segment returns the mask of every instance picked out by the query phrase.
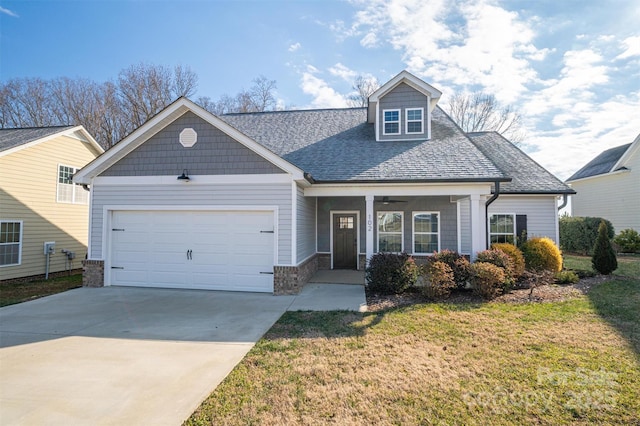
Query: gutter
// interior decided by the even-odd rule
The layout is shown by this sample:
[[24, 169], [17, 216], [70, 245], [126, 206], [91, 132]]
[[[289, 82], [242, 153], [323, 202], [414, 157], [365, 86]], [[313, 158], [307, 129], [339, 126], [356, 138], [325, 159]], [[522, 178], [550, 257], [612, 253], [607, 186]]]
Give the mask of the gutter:
[[563, 195], [563, 200], [562, 204], [558, 207], [557, 206], [558, 211], [559, 211], [565, 207], [568, 203], [568, 195], [569, 194], [565, 193]]
[[489, 218], [488, 209], [491, 204], [499, 197], [500, 193], [500, 181], [496, 180], [495, 183], [495, 189], [494, 193], [491, 198], [488, 199], [485, 203], [485, 229], [486, 243], [486, 247], [488, 250], [490, 246], [489, 235]]

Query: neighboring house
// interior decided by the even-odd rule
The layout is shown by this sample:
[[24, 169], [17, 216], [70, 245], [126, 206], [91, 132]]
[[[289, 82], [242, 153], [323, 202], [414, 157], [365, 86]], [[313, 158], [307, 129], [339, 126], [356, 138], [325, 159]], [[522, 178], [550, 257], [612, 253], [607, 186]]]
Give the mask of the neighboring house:
[[[56, 273], [72, 267], [80, 267], [87, 250], [89, 194], [83, 187], [72, 182], [73, 174], [104, 151], [82, 126], [0, 129], [0, 281], [5, 281], [47, 275], [47, 257], [44, 252], [44, 243], [54, 243], [54, 253], [49, 255], [49, 273]], [[72, 262], [63, 251], [76, 254]]]
[[558, 240], [557, 198], [574, 192], [501, 136], [492, 132], [467, 135], [436, 105], [442, 93], [405, 70], [369, 96], [369, 107], [237, 114], [214, 116], [185, 98], [179, 99], [74, 176], [76, 182], [91, 185], [92, 197], [89, 259], [85, 266], [93, 284], [172, 287], [273, 292], [277, 294], [296, 293], [316, 270], [335, 268], [363, 269], [366, 260], [378, 251], [407, 252], [422, 258], [445, 248], [471, 255], [486, 248], [488, 241], [513, 241], [522, 231]]
[[632, 143], [605, 150], [565, 181], [578, 193], [571, 197], [571, 210], [573, 216], [601, 217], [611, 221], [617, 234], [624, 229], [633, 229], [640, 232], [640, 134]]

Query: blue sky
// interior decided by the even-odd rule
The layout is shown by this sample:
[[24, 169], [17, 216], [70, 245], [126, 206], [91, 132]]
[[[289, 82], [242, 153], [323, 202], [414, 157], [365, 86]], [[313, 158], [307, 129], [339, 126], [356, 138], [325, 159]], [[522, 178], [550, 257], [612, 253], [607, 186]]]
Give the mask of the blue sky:
[[511, 104], [523, 115], [527, 136], [522, 149], [563, 180], [604, 149], [631, 142], [640, 132], [640, 2], [632, 0], [362, 0], [340, 1], [154, 1], [148, 0], [0, 1], [0, 80], [18, 77], [82, 77], [100, 81], [115, 79], [120, 70], [138, 62], [172, 66], [179, 64], [190, 66], [199, 76], [198, 95], [216, 98], [225, 93], [232, 94], [251, 86], [251, 80], [260, 75], [277, 81], [277, 97], [282, 105], [299, 108], [344, 107], [355, 75], [370, 75], [384, 82], [405, 68], [444, 92], [441, 104], [453, 93], [479, 90], [494, 94], [502, 103]]

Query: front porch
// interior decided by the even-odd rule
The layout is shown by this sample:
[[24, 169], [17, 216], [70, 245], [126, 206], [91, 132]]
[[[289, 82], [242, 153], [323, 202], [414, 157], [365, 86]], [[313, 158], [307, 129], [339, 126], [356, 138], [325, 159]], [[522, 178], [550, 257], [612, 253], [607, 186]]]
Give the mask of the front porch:
[[325, 269], [320, 269], [313, 275], [309, 281], [309, 283], [320, 284], [334, 284], [357, 285], [365, 285], [365, 274], [364, 270], [331, 269], [333, 270]]

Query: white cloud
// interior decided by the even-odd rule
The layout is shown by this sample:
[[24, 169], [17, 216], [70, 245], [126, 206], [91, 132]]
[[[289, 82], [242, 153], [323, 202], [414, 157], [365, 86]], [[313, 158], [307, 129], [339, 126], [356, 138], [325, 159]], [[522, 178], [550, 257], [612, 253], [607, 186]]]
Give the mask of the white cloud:
[[1, 14], [5, 14], [12, 17], [18, 17], [20, 16], [16, 13], [8, 9], [1, 6], [0, 7], [0, 12]]
[[347, 100], [345, 97], [329, 86], [327, 82], [316, 76], [315, 74], [319, 73], [318, 69], [310, 65], [309, 64], [306, 71], [302, 73], [302, 78], [301, 87], [304, 93], [312, 96], [313, 98], [310, 107], [315, 108], [341, 108], [347, 106]]
[[378, 47], [379, 45], [379, 41], [377, 36], [375, 32], [371, 31], [370, 31], [361, 39], [360, 43], [363, 47], [367, 48], [371, 48]]
[[359, 74], [340, 63], [337, 64], [329, 68], [329, 72], [333, 75], [341, 78], [348, 82], [352, 82], [354, 78]]
[[631, 36], [622, 41], [622, 44], [626, 50], [615, 58], [617, 59], [624, 59], [637, 56], [640, 56], [640, 36]]
[[288, 49], [289, 52], [294, 52], [300, 49], [301, 48], [301, 44], [298, 42], [295, 43], [290, 45]]

